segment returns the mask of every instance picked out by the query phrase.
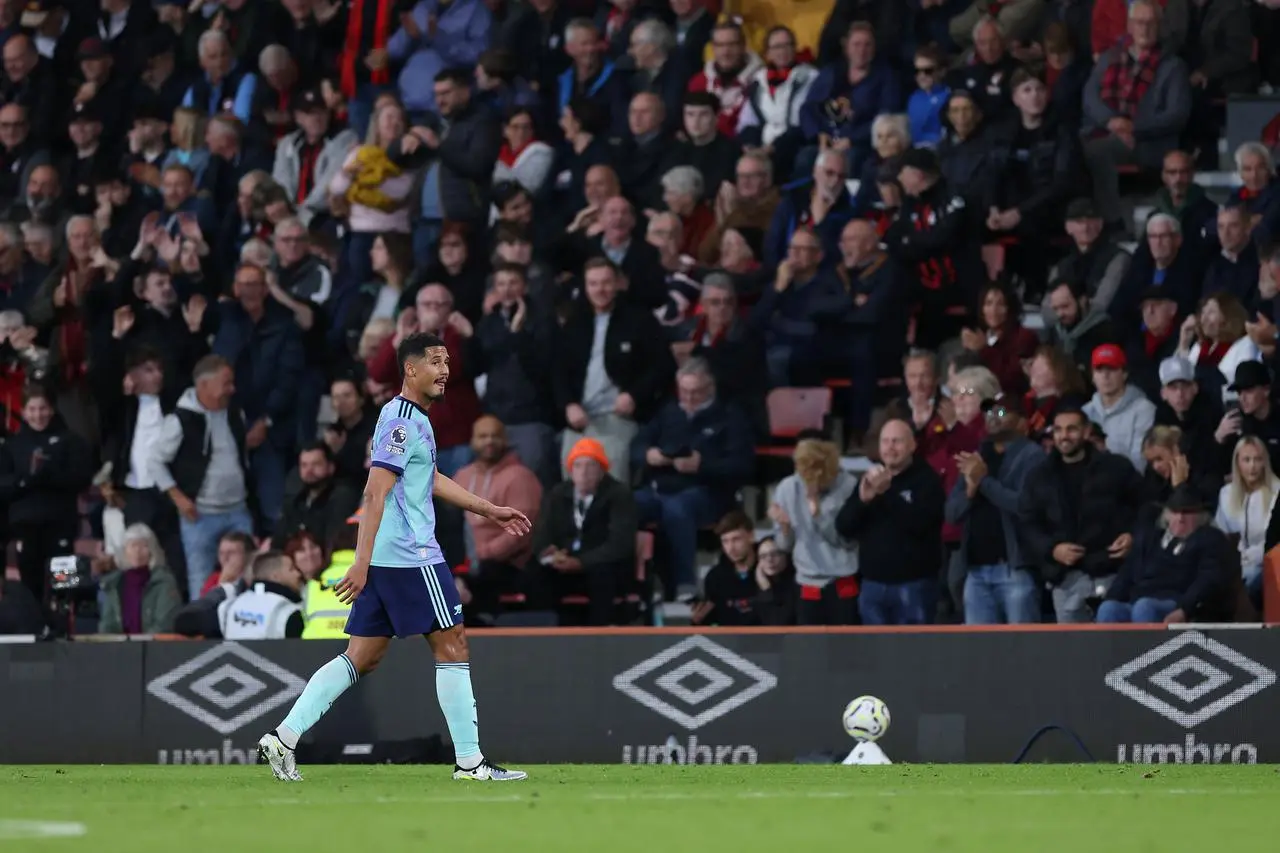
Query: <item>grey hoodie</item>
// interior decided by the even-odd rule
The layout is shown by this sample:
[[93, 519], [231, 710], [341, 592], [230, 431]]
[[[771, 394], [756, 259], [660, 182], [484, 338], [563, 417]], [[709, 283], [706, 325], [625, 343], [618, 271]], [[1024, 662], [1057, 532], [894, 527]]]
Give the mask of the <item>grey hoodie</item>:
[[[206, 440], [211, 446], [210, 461], [198, 495], [192, 497], [200, 514], [211, 514], [228, 512], [244, 505], [247, 496], [244, 473], [226, 410], [209, 411], [197, 400], [195, 388], [191, 387], [182, 394], [177, 404], [177, 408], [203, 414], [207, 424]], [[165, 417], [159, 441], [151, 448], [150, 470], [158, 489], [164, 492], [176, 485], [169, 468], [183, 440], [182, 424], [175, 413]]]
[[1129, 384], [1118, 402], [1109, 409], [1104, 407], [1099, 393], [1095, 393], [1089, 403], [1084, 406], [1083, 411], [1088, 418], [1102, 428], [1106, 436], [1106, 446], [1108, 450], [1129, 459], [1140, 473], [1144, 471], [1147, 464], [1142, 452], [1143, 439], [1154, 423], [1156, 408], [1137, 387]]
[[794, 473], [781, 481], [773, 494], [773, 502], [786, 511], [792, 524], [785, 529], [775, 526], [777, 547], [792, 552], [792, 561], [796, 569], [796, 580], [800, 585], [823, 587], [832, 580], [858, 574], [858, 552], [856, 543], [846, 541], [835, 530], [835, 520], [841, 509], [856, 487], [858, 478], [842, 470], [833, 484], [820, 498], [817, 517], [809, 512], [804, 482]]

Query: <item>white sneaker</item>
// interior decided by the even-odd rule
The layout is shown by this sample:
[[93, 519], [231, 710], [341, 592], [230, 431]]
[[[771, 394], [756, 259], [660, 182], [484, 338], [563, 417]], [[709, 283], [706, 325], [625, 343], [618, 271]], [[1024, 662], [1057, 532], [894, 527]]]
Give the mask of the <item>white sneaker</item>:
[[296, 782], [303, 781], [303, 778], [297, 769], [295, 751], [285, 746], [274, 731], [263, 736], [258, 743], [260, 757], [265, 763], [269, 764], [275, 777], [281, 781]]
[[518, 781], [527, 779], [528, 775], [525, 771], [509, 770], [492, 763], [485, 758], [476, 767], [468, 770], [456, 765], [453, 775], [453, 780], [494, 781]]

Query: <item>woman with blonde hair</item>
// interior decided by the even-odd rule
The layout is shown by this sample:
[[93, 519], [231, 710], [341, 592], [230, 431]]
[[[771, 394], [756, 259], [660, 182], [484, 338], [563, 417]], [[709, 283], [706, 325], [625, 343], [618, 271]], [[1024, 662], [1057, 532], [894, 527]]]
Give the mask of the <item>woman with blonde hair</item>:
[[1237, 442], [1233, 452], [1231, 482], [1223, 486], [1219, 494], [1218, 509], [1213, 524], [1226, 534], [1238, 536], [1238, 548], [1243, 578], [1250, 595], [1255, 598], [1261, 595], [1263, 559], [1268, 525], [1280, 490], [1280, 479], [1271, 468], [1267, 446], [1257, 436], [1245, 436]]
[[99, 583], [103, 595], [99, 634], [153, 634], [173, 631], [175, 617], [182, 604], [177, 582], [165, 561], [165, 555], [154, 532], [146, 524], [136, 523], [125, 529], [121, 551], [111, 557], [114, 568], [100, 578]]
[[794, 450], [795, 473], [783, 479], [776, 488], [768, 515], [773, 522], [778, 547], [791, 553], [801, 597], [799, 624], [838, 625], [856, 624], [856, 579], [858, 560], [856, 543], [846, 542], [835, 530], [836, 516], [857, 485], [856, 477], [841, 468], [839, 450], [834, 443], [818, 437], [803, 437]]

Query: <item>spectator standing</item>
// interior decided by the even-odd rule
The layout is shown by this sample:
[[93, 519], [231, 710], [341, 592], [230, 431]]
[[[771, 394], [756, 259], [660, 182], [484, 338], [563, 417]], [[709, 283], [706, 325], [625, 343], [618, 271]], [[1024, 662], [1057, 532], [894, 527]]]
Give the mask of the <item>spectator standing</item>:
[[182, 603], [178, 585], [164, 560], [164, 554], [154, 533], [144, 524], [134, 524], [125, 530], [123, 552], [115, 558], [115, 569], [99, 579], [103, 604], [98, 629], [101, 634], [161, 634], [173, 631], [175, 617]]
[[1267, 447], [1257, 437], [1245, 436], [1238, 441], [1234, 450], [1230, 482], [1221, 489], [1214, 526], [1232, 539], [1238, 552], [1245, 588], [1254, 602], [1261, 602], [1263, 582], [1263, 561], [1277, 497], [1280, 493], [1280, 479], [1271, 468]]
[[1226, 590], [1229, 578], [1225, 561], [1231, 550], [1224, 534], [1210, 524], [1203, 499], [1190, 486], [1184, 485], [1175, 489], [1166, 503], [1158, 524], [1149, 519], [1139, 524], [1131, 553], [1118, 574], [1098, 612], [1098, 623], [1151, 623], [1180, 624], [1199, 618], [1215, 621], [1223, 609], [1220, 600]]
[[505, 437], [522, 463], [535, 473], [543, 483], [550, 485], [556, 479], [557, 455], [553, 449], [555, 416], [551, 390], [551, 371], [546, 355], [552, 348], [554, 320], [543, 307], [528, 298], [525, 268], [517, 264], [501, 263], [495, 267], [490, 301], [492, 306], [475, 329], [479, 362], [476, 372], [487, 376], [484, 408], [504, 425]]
[[1172, 45], [1160, 46], [1161, 6], [1152, 0], [1134, 0], [1128, 7], [1128, 36], [1108, 47], [1095, 66], [1085, 90], [1084, 110], [1086, 135], [1085, 154], [1094, 182], [1093, 194], [1108, 225], [1124, 228], [1117, 170], [1121, 165], [1135, 165], [1150, 170], [1160, 168], [1164, 155], [1178, 147], [1179, 138], [1191, 114], [1192, 100], [1187, 68]]
[[248, 511], [249, 455], [247, 431], [243, 414], [231, 405], [236, 390], [234, 370], [226, 360], [213, 354], [200, 360], [193, 373], [194, 385], [181, 395], [175, 411], [165, 417], [159, 440], [151, 446], [149, 469], [157, 487], [168, 495], [180, 515], [180, 530], [186, 562], [188, 595], [194, 600], [214, 569], [218, 541], [227, 532], [253, 533], [253, 520]]
[[736, 490], [748, 481], [754, 465], [752, 430], [741, 411], [717, 398], [715, 380], [707, 362], [693, 358], [676, 372], [677, 400], [666, 404], [641, 429], [632, 443], [632, 470], [642, 471], [635, 499], [641, 522], [658, 526], [670, 550], [670, 568], [677, 587], [693, 586], [698, 528], [713, 524], [732, 504]]
[[72, 554], [79, 521], [77, 502], [79, 493], [88, 486], [92, 475], [92, 455], [84, 441], [68, 429], [55, 409], [50, 393], [34, 386], [24, 394], [21, 426], [16, 434], [5, 438], [0, 445], [0, 499], [7, 507], [8, 535], [18, 548], [18, 568], [21, 581], [38, 601], [45, 602], [50, 558]]
[[781, 481], [775, 490], [769, 513], [779, 548], [790, 553], [799, 589], [798, 623], [802, 625], [854, 625], [858, 621], [859, 557], [857, 544], [838, 530], [839, 515], [859, 484], [853, 475], [841, 469], [838, 449], [834, 443], [817, 438], [808, 438], [799, 442], [793, 455], [796, 472]]
[[1108, 451], [1097, 450], [1085, 439], [1088, 423], [1080, 406], [1068, 400], [1059, 406], [1053, 417], [1053, 448], [1046, 462], [1029, 473], [1021, 496], [1019, 515], [1028, 558], [1040, 578], [1051, 586], [1057, 622], [1064, 624], [1092, 622], [1093, 613], [1087, 602], [1104, 596], [1133, 544], [1131, 529], [1142, 500], [1142, 479], [1129, 461]]
[[350, 152], [359, 143], [356, 134], [348, 128], [335, 127], [332, 115], [319, 88], [302, 90], [291, 101], [292, 114], [298, 128], [281, 139], [276, 145], [272, 178], [285, 189], [296, 208], [298, 218], [306, 225], [316, 218], [329, 214], [329, 186]]
[[909, 423], [894, 418], [882, 427], [879, 438], [879, 464], [866, 473], [841, 509], [834, 525], [842, 537], [858, 545], [861, 588], [858, 605], [861, 622], [866, 625], [922, 625], [934, 622], [943, 552], [942, 533], [945, 497], [941, 480], [927, 462], [915, 456], [915, 443]]
[[1154, 422], [1155, 407], [1139, 389], [1129, 384], [1126, 358], [1123, 350], [1113, 344], [1104, 344], [1094, 350], [1091, 359], [1093, 385], [1097, 389], [1089, 403], [1083, 408], [1084, 414], [1105, 432], [1107, 449], [1129, 459], [1140, 473], [1146, 469], [1146, 461], [1142, 454], [1142, 440]]
[[304, 369], [304, 352], [301, 333], [291, 311], [269, 296], [265, 270], [250, 264], [243, 264], [234, 272], [234, 300], [218, 302], [218, 311], [213, 320], [214, 335], [211, 350], [234, 369], [237, 406], [249, 423], [243, 440], [253, 459], [252, 478], [259, 509], [269, 526], [279, 521], [283, 499], [287, 460], [293, 455], [299, 429], [296, 406]]
[[641, 423], [651, 417], [668, 388], [675, 366], [658, 323], [648, 311], [618, 297], [618, 271], [606, 257], [588, 261], [584, 271], [586, 299], [575, 307], [553, 351], [552, 381], [557, 408], [563, 412], [568, 427], [562, 437], [562, 454], [566, 460], [579, 439], [587, 436], [597, 440], [609, 461], [609, 468], [618, 482], [630, 485], [630, 448]]
[[601, 443], [593, 438], [579, 439], [569, 453], [567, 464], [568, 478], [545, 493], [534, 530], [533, 551], [539, 559], [530, 582], [536, 593], [532, 598], [552, 607], [565, 595], [585, 593], [589, 599], [588, 623], [597, 627], [613, 622], [615, 596], [628, 588], [635, 569], [635, 552], [638, 523], [632, 489], [609, 474], [609, 460]]
[[958, 559], [965, 565], [964, 610], [966, 624], [977, 625], [1038, 623], [1041, 619], [1040, 590], [1034, 574], [1031, 555], [1024, 553], [1018, 534], [1018, 503], [1029, 474], [1045, 461], [1040, 445], [1025, 438], [1025, 424], [1019, 409], [1002, 397], [983, 402], [988, 435], [977, 453], [959, 455], [957, 462], [962, 477], [948, 497], [945, 514], [947, 522], [964, 525]]
[[399, 27], [386, 43], [386, 53], [389, 60], [400, 68], [397, 81], [401, 101], [410, 113], [438, 112], [439, 105], [434, 95], [432, 83], [443, 70], [475, 66], [482, 53], [489, 43], [492, 18], [489, 8], [480, 0], [420, 0], [399, 15]]

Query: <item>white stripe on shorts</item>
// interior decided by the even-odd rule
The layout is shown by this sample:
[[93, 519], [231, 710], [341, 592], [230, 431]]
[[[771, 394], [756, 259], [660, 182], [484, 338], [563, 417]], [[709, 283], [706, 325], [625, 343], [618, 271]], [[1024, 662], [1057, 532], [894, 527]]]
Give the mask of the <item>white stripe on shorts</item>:
[[452, 616], [449, 611], [447, 600], [443, 594], [438, 577], [433, 567], [428, 566], [422, 569], [423, 575], [432, 598], [438, 624], [440, 629], [452, 627], [453, 623]]

